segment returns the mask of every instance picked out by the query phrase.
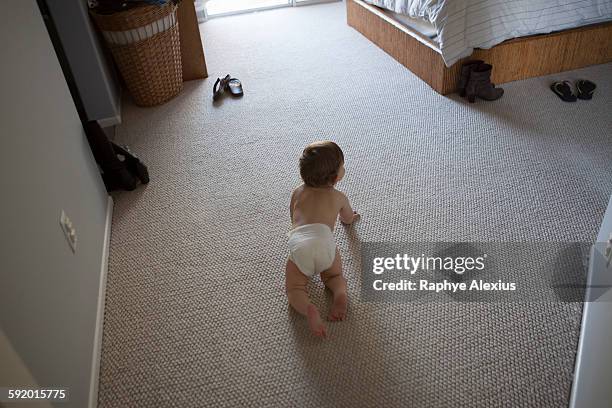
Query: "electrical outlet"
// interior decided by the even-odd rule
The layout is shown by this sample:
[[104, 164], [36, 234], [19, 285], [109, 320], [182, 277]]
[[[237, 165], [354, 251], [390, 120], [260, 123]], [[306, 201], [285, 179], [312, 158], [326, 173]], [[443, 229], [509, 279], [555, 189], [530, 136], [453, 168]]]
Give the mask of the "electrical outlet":
[[77, 252], [76, 251], [77, 243], [77, 239], [76, 230], [71, 221], [65, 213], [63, 209], [60, 217], [60, 225], [68, 242], [73, 253]]

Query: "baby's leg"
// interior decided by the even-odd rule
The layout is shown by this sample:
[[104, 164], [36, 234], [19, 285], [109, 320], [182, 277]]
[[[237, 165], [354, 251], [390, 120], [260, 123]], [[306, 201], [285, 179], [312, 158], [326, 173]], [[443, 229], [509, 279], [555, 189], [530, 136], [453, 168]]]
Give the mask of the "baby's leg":
[[333, 263], [331, 267], [325, 271], [321, 273], [321, 278], [327, 288], [329, 288], [333, 294], [333, 304], [328, 317], [328, 320], [333, 321], [343, 320], [345, 318], [347, 309], [347, 290], [346, 281], [342, 274], [342, 267], [340, 254], [338, 249], [336, 247], [336, 255]]
[[314, 335], [321, 337], [326, 337], [326, 328], [320, 317], [318, 310], [310, 301], [306, 287], [308, 279], [291, 260], [288, 260], [286, 267], [286, 291], [290, 305], [299, 313], [307, 317], [309, 326]]

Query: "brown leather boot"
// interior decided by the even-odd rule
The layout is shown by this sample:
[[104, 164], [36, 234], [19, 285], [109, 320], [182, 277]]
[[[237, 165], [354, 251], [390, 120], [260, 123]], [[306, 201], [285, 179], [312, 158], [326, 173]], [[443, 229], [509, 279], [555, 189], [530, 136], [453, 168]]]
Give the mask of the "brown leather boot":
[[470, 73], [474, 68], [483, 63], [483, 60], [470, 60], [462, 64], [460, 72], [460, 77], [458, 83], [458, 89], [460, 97], [465, 97], [466, 93], [465, 89], [469, 80]]
[[497, 88], [491, 83], [490, 79], [492, 70], [492, 66], [489, 64], [480, 64], [471, 71], [466, 90], [467, 97], [469, 102], [474, 103], [476, 96], [484, 100], [491, 101], [499, 99], [503, 95], [504, 91], [502, 88]]

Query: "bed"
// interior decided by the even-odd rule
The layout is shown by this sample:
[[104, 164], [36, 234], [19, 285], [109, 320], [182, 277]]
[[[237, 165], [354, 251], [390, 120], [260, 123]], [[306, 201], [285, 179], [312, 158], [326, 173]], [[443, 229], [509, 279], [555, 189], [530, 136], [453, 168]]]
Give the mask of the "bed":
[[612, 0], [534, 0], [528, 1], [464, 0], [347, 0], [347, 22], [442, 94], [455, 92], [461, 62], [466, 59], [477, 58], [493, 64], [493, 82], [500, 83], [558, 72], [612, 61]]

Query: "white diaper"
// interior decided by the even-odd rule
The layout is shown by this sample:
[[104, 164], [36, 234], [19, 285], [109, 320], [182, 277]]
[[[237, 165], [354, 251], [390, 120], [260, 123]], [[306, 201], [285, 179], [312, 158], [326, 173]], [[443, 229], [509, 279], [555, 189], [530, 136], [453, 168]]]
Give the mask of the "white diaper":
[[288, 243], [289, 249], [289, 259], [296, 264], [300, 271], [305, 275], [309, 277], [322, 272], [330, 268], [335, 258], [336, 252], [336, 247], [332, 231], [328, 225], [319, 223], [302, 225], [290, 231]]

